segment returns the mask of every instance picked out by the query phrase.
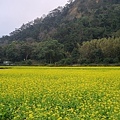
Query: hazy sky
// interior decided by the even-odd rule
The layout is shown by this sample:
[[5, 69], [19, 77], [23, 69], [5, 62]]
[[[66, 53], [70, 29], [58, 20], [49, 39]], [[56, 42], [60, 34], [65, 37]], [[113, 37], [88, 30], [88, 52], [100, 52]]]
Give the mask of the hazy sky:
[[24, 23], [26, 23], [35, 19], [38, 17], [40, 18], [43, 14], [46, 14], [46, 16], [49, 12], [50, 11], [58, 7], [59, 6], [64, 6], [67, 2], [69, 0], [0, 0], [0, 37], [4, 35], [9, 35], [10, 31], [11, 32], [17, 28], [22, 27], [20, 26]]

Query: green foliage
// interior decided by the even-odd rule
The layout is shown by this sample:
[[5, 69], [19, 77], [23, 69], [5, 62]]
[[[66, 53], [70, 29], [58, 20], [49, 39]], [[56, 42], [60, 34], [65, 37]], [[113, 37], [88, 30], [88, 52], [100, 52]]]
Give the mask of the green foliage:
[[82, 56], [80, 56], [82, 64], [84, 62], [83, 59], [83, 57], [85, 61], [88, 60], [91, 62], [89, 63], [98, 63], [102, 62], [106, 64], [120, 62], [120, 38], [111, 38], [105, 39], [107, 38], [101, 38], [103, 39], [89, 41], [88, 43], [88, 41], [83, 43], [81, 47], [80, 48], [80, 55]]
[[93, 63], [97, 64], [101, 63], [108, 64], [119, 63], [120, 61], [120, 37], [116, 38], [112, 37], [107, 39], [106, 38], [91, 40], [92, 41], [83, 42], [82, 45], [76, 44], [76, 48], [72, 48], [74, 49], [70, 52], [65, 50], [64, 45], [60, 43], [56, 40], [48, 39], [47, 41], [41, 42], [30, 42], [32, 43], [26, 42], [12, 42], [12, 43], [5, 46], [3, 46], [0, 48], [2, 52], [1, 55], [0, 63], [1, 63], [5, 60], [8, 60], [13, 62], [21, 62], [21, 64], [29, 65], [33, 65], [32, 60], [35, 61], [39, 61], [39, 63], [44, 64], [54, 64], [63, 65], [82, 64], [88, 64]]
[[[55, 64], [57, 63], [70, 64], [87, 63], [85, 64], [94, 63], [119, 63], [120, 57], [119, 39], [120, 37], [120, 1], [118, 0], [78, 0], [72, 1], [70, 0], [65, 7], [59, 7], [49, 12], [49, 14], [40, 18], [36, 18], [35, 20], [22, 25], [20, 28], [10, 33], [10, 36], [3, 36], [0, 40], [0, 52], [0, 60], [1, 64], [4, 60], [9, 60], [13, 62], [17, 62], [31, 60], [39, 61], [39, 63], [46, 64]], [[93, 39], [97, 39], [94, 42]], [[111, 37], [116, 37], [114, 38]]]
[[36, 55], [36, 59], [40, 61], [42, 63], [50, 63], [48, 64], [54, 63], [60, 60], [64, 57], [63, 45], [61, 44], [56, 40], [51, 40], [50, 38], [50, 40], [43, 42], [40, 43], [36, 49], [34, 53]]

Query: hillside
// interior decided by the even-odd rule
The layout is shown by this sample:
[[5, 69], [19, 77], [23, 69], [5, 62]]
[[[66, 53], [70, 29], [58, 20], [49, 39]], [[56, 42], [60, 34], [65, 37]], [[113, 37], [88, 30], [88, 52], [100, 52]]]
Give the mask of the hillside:
[[[50, 11], [48, 15], [40, 18], [36, 18], [36, 19], [26, 24], [24, 24], [18, 29], [10, 33], [10, 36], [3, 36], [0, 40], [0, 48], [2, 52], [0, 53], [1, 57], [1, 61], [8, 60], [15, 62], [19, 62], [25, 60], [31, 60], [38, 61], [41, 63], [56, 63], [60, 62], [60, 64], [69, 64], [88, 63], [86, 64], [98, 62], [99, 63], [106, 61], [106, 63], [119, 63], [120, 59], [120, 49], [118, 45], [116, 56], [108, 55], [104, 54], [101, 48], [96, 48], [98, 53], [94, 53], [94, 57], [90, 56], [90, 58], [85, 57], [81, 51], [84, 42], [90, 41], [97, 38], [97, 42], [104, 38], [105, 41], [113, 42], [117, 40], [116, 44], [120, 44], [120, 7], [120, 0], [74, 0], [76, 1], [71, 1], [63, 7], [59, 7], [51, 11]], [[111, 48], [107, 49], [109, 54]], [[96, 54], [100, 53], [99, 54], [97, 58], [96, 59]], [[13, 54], [12, 51], [17, 51]], [[14, 47], [14, 50], [10, 49]], [[108, 40], [111, 39], [112, 41]], [[91, 44], [91, 42], [88, 43]], [[110, 44], [112, 43], [107, 43]]]

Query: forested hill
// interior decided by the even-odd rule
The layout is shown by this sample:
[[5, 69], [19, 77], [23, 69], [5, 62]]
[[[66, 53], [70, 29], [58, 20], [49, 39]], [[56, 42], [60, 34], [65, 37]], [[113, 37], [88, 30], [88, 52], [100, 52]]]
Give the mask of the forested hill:
[[[26, 24], [24, 24], [19, 28], [12, 32], [11, 32], [9, 37], [5, 36], [1, 39], [6, 40], [8, 39], [12, 41], [15, 40], [21, 40], [23, 41], [29, 38], [31, 38], [38, 41], [42, 41], [47, 39], [50, 38], [56, 39], [63, 42], [68, 41], [72, 36], [72, 40], [73, 42], [73, 38], [79, 42], [81, 42], [87, 40], [112, 36], [118, 36], [120, 32], [119, 30], [120, 28], [120, 0], [75, 0], [73, 3], [72, 0], [64, 7], [59, 7], [49, 12], [49, 14], [40, 18], [38, 18]], [[66, 37], [69, 36], [69, 39]]]
[[120, 61], [120, 4], [120, 0], [71, 0], [63, 7], [59, 7], [49, 12], [49, 14], [40, 18], [36, 18], [36, 19], [32, 21], [22, 25], [21, 27], [10, 33], [10, 36], [3, 36], [0, 40], [0, 49], [1, 51], [0, 56], [1, 64], [4, 60], [8, 60], [14, 62], [28, 61], [28, 63], [36, 62], [36, 61], [42, 64], [44, 63], [57, 64], [75, 64], [104, 63], [119, 63]]

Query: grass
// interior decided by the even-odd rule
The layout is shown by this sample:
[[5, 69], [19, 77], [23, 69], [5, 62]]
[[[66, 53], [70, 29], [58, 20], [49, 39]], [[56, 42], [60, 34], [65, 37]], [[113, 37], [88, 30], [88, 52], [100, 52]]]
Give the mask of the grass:
[[120, 67], [9, 67], [12, 69], [0, 69], [0, 120], [25, 120], [23, 119], [30, 120], [107, 120], [105, 119], [112, 120], [119, 120], [120, 118]]

